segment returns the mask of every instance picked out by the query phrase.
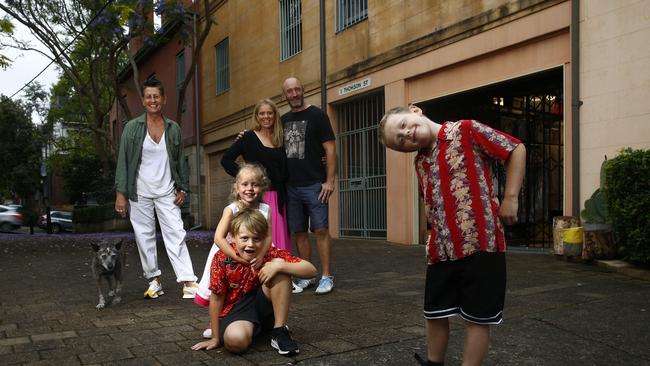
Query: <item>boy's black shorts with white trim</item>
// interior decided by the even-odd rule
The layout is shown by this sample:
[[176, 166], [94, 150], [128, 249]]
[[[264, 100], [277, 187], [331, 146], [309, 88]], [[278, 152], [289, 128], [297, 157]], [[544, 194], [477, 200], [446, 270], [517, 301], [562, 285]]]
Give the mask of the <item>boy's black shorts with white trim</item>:
[[224, 335], [226, 328], [233, 322], [241, 320], [248, 321], [254, 324], [254, 337], [259, 335], [263, 331], [272, 329], [274, 324], [274, 316], [272, 302], [266, 297], [261, 286], [257, 289], [249, 292], [234, 305], [232, 309], [228, 312], [224, 318], [220, 319], [219, 328], [221, 343], [223, 343]]
[[424, 318], [429, 319], [436, 319], [445, 318], [455, 315], [460, 315], [463, 319], [479, 324], [501, 324], [504, 304], [506, 279], [505, 253], [476, 252], [470, 256], [453, 261], [444, 261], [428, 265], [426, 277], [424, 309]]

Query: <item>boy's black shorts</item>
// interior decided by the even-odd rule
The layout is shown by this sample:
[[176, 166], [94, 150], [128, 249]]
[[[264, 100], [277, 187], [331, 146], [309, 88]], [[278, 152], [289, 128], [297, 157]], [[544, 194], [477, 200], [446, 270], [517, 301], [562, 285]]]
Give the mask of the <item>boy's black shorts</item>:
[[477, 252], [467, 257], [453, 261], [444, 261], [429, 265], [427, 269], [424, 308], [424, 318], [429, 319], [437, 319], [449, 317], [458, 314], [465, 320], [480, 324], [499, 324], [502, 320], [502, 314], [504, 303], [506, 279], [505, 253]]
[[264, 330], [269, 330], [273, 328], [274, 322], [274, 315], [271, 301], [265, 295], [261, 287], [256, 290], [252, 290], [237, 302], [224, 318], [220, 319], [219, 326], [220, 339], [223, 344], [225, 330], [227, 326], [236, 321], [243, 320], [254, 323], [254, 331], [253, 336], [258, 336]]

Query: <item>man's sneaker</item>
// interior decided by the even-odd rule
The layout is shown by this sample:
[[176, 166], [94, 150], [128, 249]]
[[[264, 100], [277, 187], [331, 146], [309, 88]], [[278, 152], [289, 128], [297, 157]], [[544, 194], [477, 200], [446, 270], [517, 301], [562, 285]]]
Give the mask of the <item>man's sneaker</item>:
[[291, 337], [289, 333], [288, 327], [286, 325], [281, 327], [275, 328], [272, 331], [271, 346], [277, 350], [279, 354], [284, 355], [293, 355], [299, 353], [299, 349], [297, 344], [295, 342]]
[[164, 294], [162, 287], [162, 286], [158, 281], [154, 280], [152, 280], [149, 284], [149, 286], [147, 290], [146, 290], [144, 294], [144, 298], [149, 298], [154, 299], [158, 297], [159, 296]]
[[299, 293], [303, 292], [303, 288], [297, 286], [295, 282], [292, 281], [292, 293], [296, 294]]
[[186, 299], [193, 299], [198, 289], [198, 285], [196, 282], [192, 282], [189, 286], [185, 285], [184, 284], [183, 291], [183, 298]]
[[334, 276], [323, 276], [320, 280], [318, 286], [315, 291], [316, 294], [326, 294], [331, 292], [334, 286], [333, 277]]
[[296, 281], [295, 282], [295, 286], [300, 288], [304, 290], [305, 289], [316, 284], [316, 278], [312, 278], [308, 279], [300, 279]]

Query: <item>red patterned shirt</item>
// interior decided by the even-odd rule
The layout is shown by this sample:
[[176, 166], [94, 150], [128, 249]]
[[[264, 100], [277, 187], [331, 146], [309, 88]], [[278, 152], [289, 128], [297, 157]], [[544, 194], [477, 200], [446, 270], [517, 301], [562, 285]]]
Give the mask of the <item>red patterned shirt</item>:
[[[235, 304], [249, 292], [258, 288], [261, 284], [258, 278], [257, 272], [250, 267], [233, 260], [222, 251], [218, 251], [214, 256], [211, 268], [210, 289], [214, 294], [225, 295], [225, 299], [223, 307], [219, 316], [225, 317]], [[300, 258], [292, 256], [288, 251], [270, 247], [267, 253], [264, 257], [264, 263], [276, 258], [281, 258], [286, 262], [295, 263], [301, 261]], [[233, 242], [231, 246], [236, 249]]]
[[460, 259], [478, 251], [503, 252], [506, 248], [503, 228], [498, 215], [499, 202], [495, 195], [490, 164], [494, 160], [505, 161], [521, 141], [513, 137], [473, 120], [462, 120], [455, 122], [445, 122], [440, 129], [433, 149], [423, 149], [418, 152], [415, 161], [419, 187], [426, 206], [426, 211], [431, 227], [431, 233], [427, 241], [427, 254], [429, 263]]

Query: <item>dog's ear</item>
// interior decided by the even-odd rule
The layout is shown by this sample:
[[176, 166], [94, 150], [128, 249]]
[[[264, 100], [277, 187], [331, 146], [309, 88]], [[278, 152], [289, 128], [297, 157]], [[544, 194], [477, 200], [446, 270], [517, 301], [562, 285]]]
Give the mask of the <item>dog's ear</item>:
[[91, 243], [91, 246], [95, 252], [98, 252], [99, 250], [99, 245], [96, 243]]
[[123, 243], [123, 240], [121, 239], [115, 243], [115, 246], [117, 250], [121, 250], [121, 247]]

